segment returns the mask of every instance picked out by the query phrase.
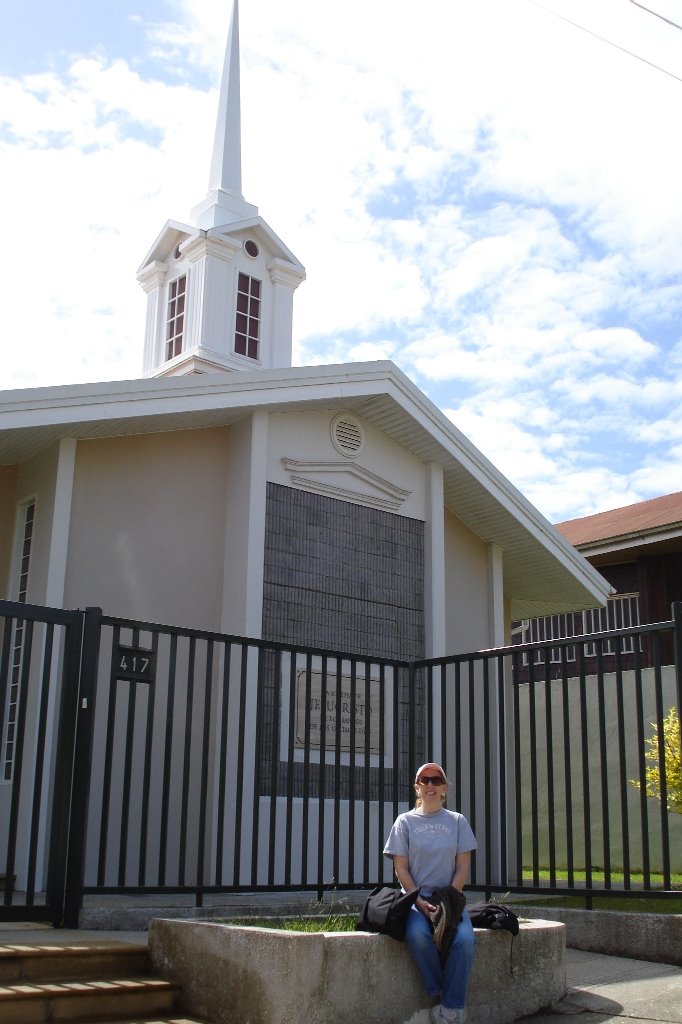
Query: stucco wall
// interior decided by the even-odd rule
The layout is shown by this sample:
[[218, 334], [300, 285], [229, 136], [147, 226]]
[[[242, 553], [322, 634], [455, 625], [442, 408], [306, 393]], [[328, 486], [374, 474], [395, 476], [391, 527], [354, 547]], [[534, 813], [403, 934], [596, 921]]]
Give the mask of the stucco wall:
[[220, 627], [226, 523], [227, 456], [230, 436], [226, 427], [79, 442], [76, 459], [65, 593], [66, 607], [100, 606], [108, 614], [216, 629]]
[[226, 543], [221, 629], [236, 636], [260, 637], [262, 621], [262, 573], [265, 525], [265, 502], [268, 417], [266, 413], [258, 413], [242, 420], [230, 428], [229, 456], [227, 466], [228, 481], [226, 510], [228, 525]]
[[466, 527], [451, 512], [445, 510], [445, 560], [446, 648], [449, 655], [476, 651], [490, 646], [490, 632], [488, 590], [488, 549], [486, 544]]

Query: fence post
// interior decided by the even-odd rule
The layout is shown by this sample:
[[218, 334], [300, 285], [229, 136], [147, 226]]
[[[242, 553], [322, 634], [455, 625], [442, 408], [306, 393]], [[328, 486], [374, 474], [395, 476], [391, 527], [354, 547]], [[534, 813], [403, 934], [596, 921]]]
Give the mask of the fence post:
[[73, 763], [83, 630], [83, 612], [72, 612], [66, 625], [56, 749], [46, 888], [46, 901], [53, 924], [57, 928], [63, 925], [68, 846], [68, 825], [72, 783]]
[[69, 832], [64, 909], [64, 926], [70, 928], [78, 928], [82, 897], [87, 820], [87, 808], [91, 767], [95, 700], [101, 628], [102, 609], [89, 607], [84, 614], [80, 683], [78, 698], [70, 814], [69, 819]]
[[[414, 661], [410, 661], [407, 667], [407, 685], [408, 689], [407, 700], [407, 711], [408, 715], [407, 728], [407, 777], [411, 795], [414, 774], [418, 766], [417, 762], [416, 715], [417, 704], [416, 695], [417, 670]], [[429, 738], [425, 736], [427, 748], [430, 746]]]

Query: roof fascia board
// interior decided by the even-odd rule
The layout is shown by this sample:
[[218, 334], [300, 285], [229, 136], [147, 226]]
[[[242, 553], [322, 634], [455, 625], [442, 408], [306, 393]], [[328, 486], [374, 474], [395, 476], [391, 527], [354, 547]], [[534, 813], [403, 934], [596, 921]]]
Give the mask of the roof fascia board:
[[348, 374], [349, 367], [328, 366], [216, 373], [203, 375], [188, 375], [27, 389], [0, 392], [0, 430], [29, 428], [33, 426], [57, 425], [108, 418], [120, 419], [223, 408], [258, 408], [268, 405], [294, 404], [313, 399], [330, 399], [357, 396], [368, 397], [387, 392], [386, 386], [377, 388], [376, 381], [385, 381], [390, 363], [354, 364], [364, 368], [360, 373]]
[[583, 542], [576, 546], [580, 552], [593, 556], [611, 553], [617, 553], [622, 551], [660, 543], [682, 537], [682, 524], [676, 524], [665, 527], [654, 527], [646, 531], [639, 531], [613, 538], [589, 542]]

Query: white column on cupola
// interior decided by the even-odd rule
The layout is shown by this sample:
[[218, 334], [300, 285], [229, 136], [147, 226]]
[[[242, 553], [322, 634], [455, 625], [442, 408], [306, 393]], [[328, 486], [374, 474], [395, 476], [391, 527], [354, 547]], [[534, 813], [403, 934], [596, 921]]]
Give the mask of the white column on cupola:
[[147, 296], [145, 340], [143, 359], [143, 373], [147, 374], [154, 371], [159, 362], [158, 340], [162, 335], [164, 323], [164, 311], [161, 304], [168, 271], [168, 264], [160, 261], [153, 261], [145, 266], [138, 274], [138, 280]]
[[186, 311], [187, 324], [186, 339], [188, 349], [201, 347], [214, 352], [220, 352], [225, 328], [224, 297], [232, 291], [231, 263], [240, 246], [228, 238], [215, 239], [207, 236], [203, 233], [188, 240], [183, 249], [183, 254], [188, 259], [191, 284], [188, 295]]
[[302, 265], [258, 213], [258, 208], [242, 198], [239, 20], [237, 0], [232, 0], [231, 19], [221, 81], [207, 195], [191, 212], [191, 224], [168, 221], [137, 275], [148, 296], [144, 373], [152, 376], [291, 366], [293, 293], [306, 275]]

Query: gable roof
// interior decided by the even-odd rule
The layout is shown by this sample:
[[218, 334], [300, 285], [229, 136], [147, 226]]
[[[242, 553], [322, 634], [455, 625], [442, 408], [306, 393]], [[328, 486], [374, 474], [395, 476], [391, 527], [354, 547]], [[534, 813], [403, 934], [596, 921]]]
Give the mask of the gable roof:
[[610, 550], [614, 551], [627, 547], [633, 547], [682, 537], [682, 491], [647, 500], [611, 510], [557, 524], [557, 528], [565, 538], [581, 550], [594, 554]]
[[256, 411], [352, 410], [425, 463], [433, 462], [443, 466], [445, 506], [486, 543], [498, 545], [503, 551], [504, 587], [515, 619], [602, 605], [612, 588], [574, 548], [391, 361], [361, 363], [219, 373], [0, 392], [0, 464], [17, 464], [66, 437], [84, 439], [228, 425]]

